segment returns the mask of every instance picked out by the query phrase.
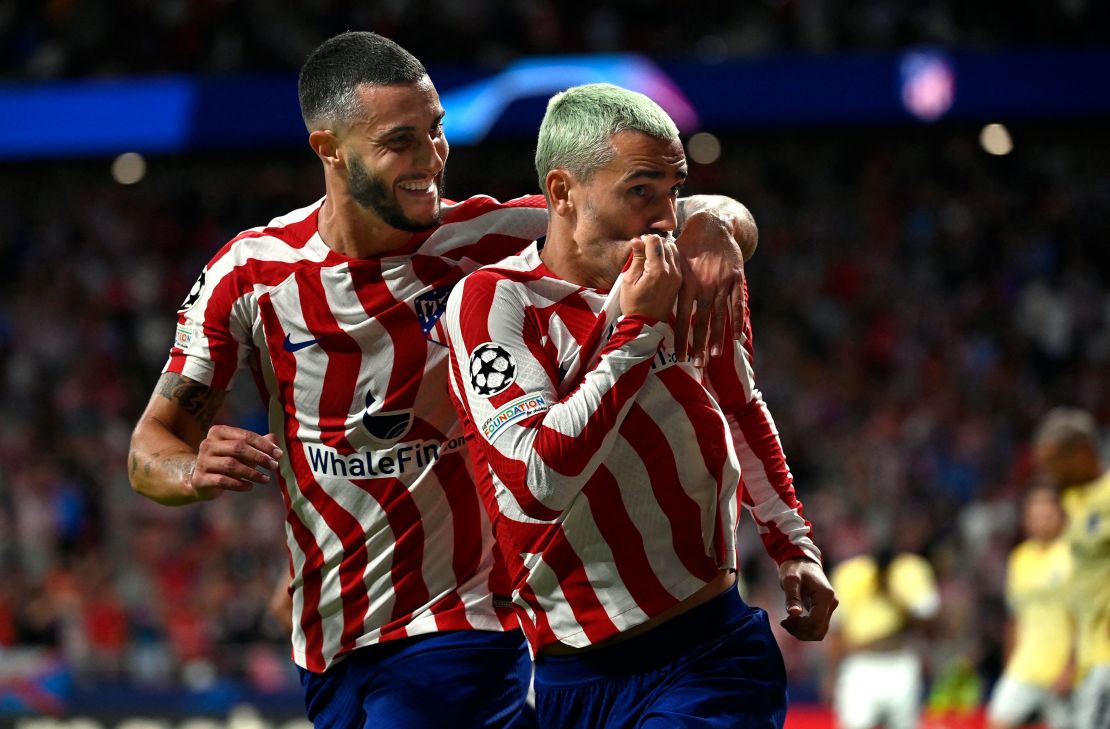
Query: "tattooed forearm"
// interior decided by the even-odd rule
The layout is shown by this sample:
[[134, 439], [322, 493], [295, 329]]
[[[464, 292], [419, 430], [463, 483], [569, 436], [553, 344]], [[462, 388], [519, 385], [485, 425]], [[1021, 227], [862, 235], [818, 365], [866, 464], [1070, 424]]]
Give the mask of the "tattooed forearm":
[[206, 385], [176, 373], [164, 373], [158, 382], [159, 394], [166, 399], [176, 403], [186, 412], [193, 415], [202, 429], [207, 429], [212, 423], [226, 395], [223, 390], [214, 390]]
[[155, 454], [153, 460], [159, 461], [158, 467], [164, 470], [164, 472], [174, 474], [176, 478], [186, 481], [190, 478], [196, 463], [196, 457], [190, 455], [174, 454], [176, 455], [162, 457], [161, 454]]

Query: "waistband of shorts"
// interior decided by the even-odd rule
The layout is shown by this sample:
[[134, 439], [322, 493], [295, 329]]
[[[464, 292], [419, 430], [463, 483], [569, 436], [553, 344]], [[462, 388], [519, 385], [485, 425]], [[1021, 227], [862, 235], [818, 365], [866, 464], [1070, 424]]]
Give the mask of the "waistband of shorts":
[[689, 653], [693, 647], [713, 641], [723, 636], [746, 618], [750, 611], [734, 586], [718, 596], [642, 634], [610, 646], [571, 655], [537, 655], [535, 661], [535, 681], [547, 687], [580, 685], [603, 678], [639, 674], [656, 670]]

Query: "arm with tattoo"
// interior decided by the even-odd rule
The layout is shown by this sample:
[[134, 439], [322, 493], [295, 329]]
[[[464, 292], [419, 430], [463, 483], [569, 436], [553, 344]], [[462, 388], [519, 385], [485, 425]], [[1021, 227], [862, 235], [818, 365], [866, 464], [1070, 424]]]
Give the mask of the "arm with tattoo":
[[253, 432], [212, 423], [226, 395], [223, 390], [215, 390], [199, 382], [175, 373], [164, 373], [132, 435], [128, 471], [131, 484], [135, 491], [164, 505], [180, 505], [214, 498], [226, 490], [247, 491], [256, 483], [267, 483], [270, 477], [259, 469], [276, 467], [281, 452], [274, 444], [272, 436], [263, 437]]

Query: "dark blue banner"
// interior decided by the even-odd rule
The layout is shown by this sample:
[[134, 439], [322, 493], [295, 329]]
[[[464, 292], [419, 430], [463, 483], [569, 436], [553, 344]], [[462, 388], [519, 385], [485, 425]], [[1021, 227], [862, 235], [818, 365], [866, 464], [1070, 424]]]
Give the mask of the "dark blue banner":
[[[492, 74], [465, 68], [429, 68], [447, 110], [445, 122], [451, 143], [465, 145], [500, 136], [528, 138], [535, 134], [547, 98], [556, 91], [580, 83], [607, 81], [646, 93], [668, 110], [686, 134], [705, 128], [719, 131], [780, 126], [826, 126], [941, 123], [946, 121], [1007, 122], [1033, 118], [1092, 119], [1110, 115], [1110, 97], [1104, 80], [1110, 76], [1110, 49], [1040, 50], [981, 53], [917, 49], [897, 54], [824, 57], [776, 57], [719, 63], [659, 62], [637, 55], [570, 56], [521, 59]], [[293, 75], [285, 76], [236, 76], [216, 78], [169, 76], [119, 80], [0, 85], [0, 158], [21, 159], [112, 155], [122, 152], [173, 153], [238, 146], [269, 147], [306, 144]]]

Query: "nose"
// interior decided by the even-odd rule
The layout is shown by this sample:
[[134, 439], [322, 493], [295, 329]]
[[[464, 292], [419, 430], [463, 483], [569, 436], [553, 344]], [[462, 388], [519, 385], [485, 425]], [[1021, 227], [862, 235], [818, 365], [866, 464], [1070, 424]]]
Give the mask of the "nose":
[[437, 136], [429, 135], [421, 146], [418, 162], [419, 166], [428, 170], [433, 176], [437, 175], [443, 170], [449, 151], [449, 146], [445, 136], [441, 134]]
[[657, 234], [671, 234], [677, 227], [677, 204], [675, 200], [671, 198], [667, 198], [662, 207], [654, 216], [654, 220], [649, 227], [651, 232]]

